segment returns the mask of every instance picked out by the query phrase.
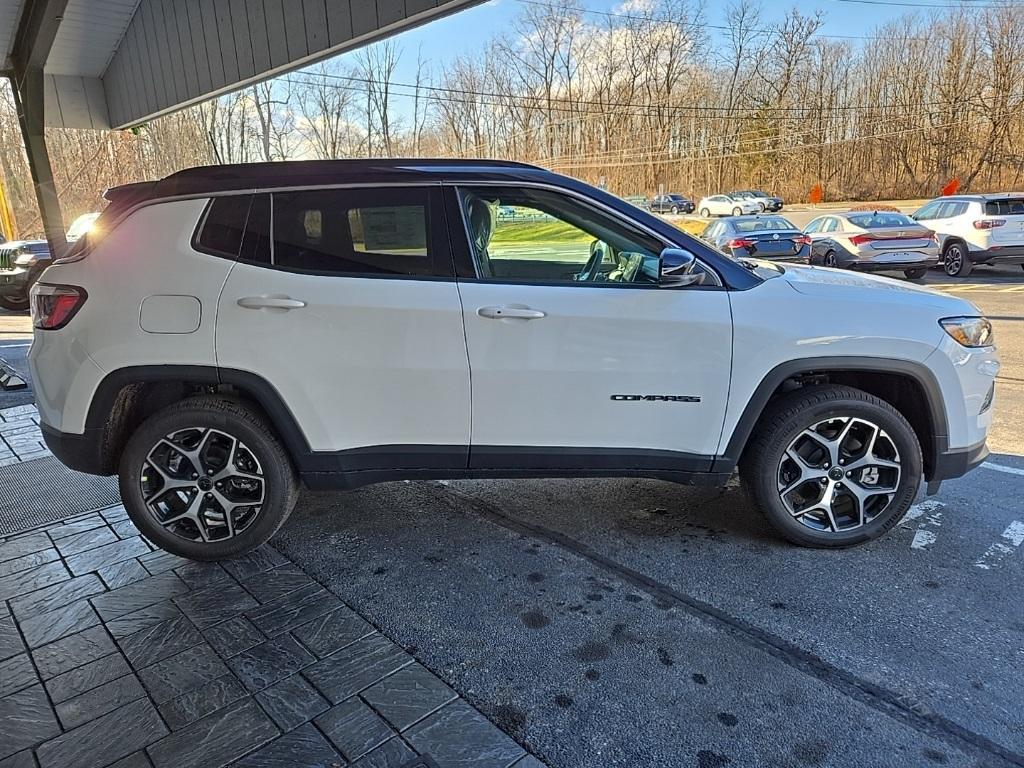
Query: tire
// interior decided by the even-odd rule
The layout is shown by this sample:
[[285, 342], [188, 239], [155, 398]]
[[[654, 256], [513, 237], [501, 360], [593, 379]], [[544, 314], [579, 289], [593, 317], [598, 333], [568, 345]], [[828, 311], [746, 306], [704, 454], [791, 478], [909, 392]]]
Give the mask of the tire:
[[922, 267], [918, 268], [907, 269], [903, 271], [905, 275], [908, 279], [920, 279], [924, 277], [928, 271], [926, 267]]
[[701, 209], [700, 214], [702, 217], [706, 218], [710, 218], [711, 214], [709, 209], [705, 207]]
[[[857, 544], [882, 536], [903, 518], [916, 496], [923, 475], [923, 460], [919, 440], [907, 420], [890, 404], [866, 392], [847, 386], [825, 385], [798, 390], [773, 402], [761, 417], [740, 463], [741, 477], [752, 498], [779, 534], [796, 545], [821, 548], [840, 548]], [[813, 428], [840, 431], [850, 427], [838, 444], [839, 466], [832, 465], [824, 443], [804, 435]], [[801, 469], [791, 457], [790, 450], [810, 461]], [[850, 470], [841, 468], [844, 462], [851, 467], [866, 461], [852, 471], [860, 473], [859, 479], [851, 480]], [[866, 491], [863, 503], [855, 501], [850, 488]], [[885, 460], [893, 463], [894, 458], [897, 469], [871, 463]], [[816, 509], [825, 499], [829, 495], [828, 512]], [[872, 449], [863, 449], [871, 434], [876, 434]], [[843, 453], [858, 445], [860, 453]], [[825, 459], [813, 468], [817, 454]]]
[[[150, 542], [171, 553], [197, 561], [223, 560], [250, 552], [269, 540], [290, 515], [298, 497], [298, 479], [288, 454], [261, 415], [242, 403], [216, 396], [200, 396], [175, 403], [148, 417], [128, 440], [119, 464], [119, 486], [124, 505], [135, 526]], [[158, 513], [168, 520], [198, 502], [197, 515], [168, 524], [159, 522]], [[172, 450], [170, 439], [184, 449], [199, 448], [190, 456]], [[152, 509], [144, 492], [152, 503], [171, 503], [170, 511]], [[181, 482], [181, 491], [165, 488], [167, 481]], [[223, 484], [213, 485], [220, 477], [232, 490], [231, 494], [222, 493]], [[230, 456], [236, 456], [233, 469], [228, 470]], [[221, 499], [233, 505], [229, 514]], [[260, 496], [260, 504], [244, 504]], [[201, 526], [207, 534], [204, 541], [199, 532]], [[154, 469], [160, 463], [166, 474]], [[201, 475], [204, 468], [211, 477]], [[241, 478], [242, 469], [250, 473]], [[230, 517], [233, 527], [225, 525]]]
[[678, 206], [672, 206], [670, 212], [674, 215], [678, 215], [679, 211], [679, 210]]
[[766, 211], [766, 205], [763, 203], [758, 203], [759, 208], [762, 213]]
[[959, 242], [954, 241], [946, 245], [943, 254], [943, 270], [948, 276], [955, 277], [966, 277], [971, 273], [973, 266], [968, 256], [966, 246]]
[[29, 310], [30, 306], [30, 301], [27, 293], [24, 295], [4, 295], [0, 296], [0, 307], [10, 311], [21, 312]]
[[823, 266], [833, 268], [840, 268], [837, 261], [835, 252], [830, 250], [825, 255], [823, 261]]
[[733, 216], [738, 216], [742, 215], [742, 209], [738, 207], [734, 207], [732, 211]]

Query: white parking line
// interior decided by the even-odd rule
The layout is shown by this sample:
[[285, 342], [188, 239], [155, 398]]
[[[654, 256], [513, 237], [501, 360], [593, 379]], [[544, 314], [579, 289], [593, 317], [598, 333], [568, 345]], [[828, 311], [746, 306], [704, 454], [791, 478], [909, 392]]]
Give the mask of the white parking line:
[[982, 467], [988, 469], [1016, 475], [1024, 476], [1024, 469], [1002, 465], [986, 461], [981, 464]]
[[919, 524], [911, 542], [911, 549], [926, 550], [937, 541], [937, 532], [930, 529], [941, 527], [942, 510], [944, 503], [933, 500], [926, 500], [912, 506], [908, 511], [900, 527], [910, 528], [909, 522], [923, 518]]
[[978, 568], [989, 570], [1007, 556], [1013, 553], [1024, 541], [1024, 522], [1013, 521], [1000, 536], [1001, 541], [995, 541], [974, 564]]

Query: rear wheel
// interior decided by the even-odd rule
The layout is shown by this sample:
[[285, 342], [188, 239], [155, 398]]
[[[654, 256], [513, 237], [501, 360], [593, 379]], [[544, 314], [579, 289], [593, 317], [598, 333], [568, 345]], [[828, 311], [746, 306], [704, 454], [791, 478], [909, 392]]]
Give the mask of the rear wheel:
[[710, 213], [709, 209], [705, 207], [701, 209], [700, 214], [702, 217], [706, 218], [710, 218]]
[[119, 479], [122, 500], [133, 522], [145, 537], [164, 550], [195, 560], [217, 560], [244, 554], [266, 542], [286, 520], [297, 499], [298, 481], [288, 455], [262, 417], [241, 403], [208, 395], [178, 402], [149, 417], [130, 438], [121, 457]]
[[671, 213], [676, 216], [679, 212], [679, 210], [678, 206], [673, 205], [671, 208]]
[[27, 294], [4, 295], [0, 296], [0, 307], [12, 311], [20, 312], [28, 310], [30, 306], [30, 301]]
[[733, 216], [738, 216], [742, 215], [742, 209], [738, 207], [734, 207], [732, 211]]
[[951, 242], [945, 248], [943, 254], [943, 268], [946, 274], [953, 277], [965, 277], [969, 275], [972, 270], [973, 266], [967, 255], [967, 250], [965, 246], [958, 242]]
[[909, 279], [919, 279], [925, 276], [927, 272], [927, 268], [921, 267], [923, 268], [915, 268], [904, 270], [904, 275]]
[[918, 438], [905, 418], [888, 403], [863, 391], [845, 386], [828, 385], [801, 390], [779, 399], [762, 417], [740, 465], [741, 477], [757, 504], [777, 531], [790, 542], [806, 546], [832, 548], [849, 546], [881, 536], [900, 521], [911, 505], [921, 482], [923, 462]]
[[830, 250], [825, 254], [823, 262], [824, 266], [834, 268], [838, 268], [838, 265], [835, 252]]
[[758, 203], [759, 208], [762, 213], [766, 211], [766, 205], [763, 203]]

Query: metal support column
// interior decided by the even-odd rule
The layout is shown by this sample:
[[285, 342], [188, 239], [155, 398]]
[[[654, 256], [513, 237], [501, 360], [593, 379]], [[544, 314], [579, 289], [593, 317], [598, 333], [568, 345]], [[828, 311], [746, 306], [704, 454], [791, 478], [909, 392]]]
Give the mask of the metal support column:
[[53, 179], [53, 175], [45, 140], [43, 116], [44, 110], [43, 75], [41, 68], [30, 68], [14, 77], [13, 90], [19, 121], [44, 230], [53, 256], [58, 258], [67, 248], [62, 211]]

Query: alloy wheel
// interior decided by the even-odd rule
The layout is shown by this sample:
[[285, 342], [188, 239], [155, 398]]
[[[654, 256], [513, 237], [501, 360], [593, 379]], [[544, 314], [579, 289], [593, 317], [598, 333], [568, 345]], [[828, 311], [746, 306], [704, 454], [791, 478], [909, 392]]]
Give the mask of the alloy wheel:
[[955, 276], [959, 274], [962, 268], [963, 256], [960, 246], [952, 243], [946, 250], [944, 260], [944, 269], [948, 276]]
[[230, 539], [247, 529], [259, 515], [266, 495], [266, 482], [260, 463], [250, 449], [235, 437], [223, 431], [198, 427], [179, 429], [161, 439], [149, 452], [143, 464], [140, 481], [142, 496], [148, 510], [157, 523], [173, 534], [191, 541], [208, 542]]
[[802, 431], [788, 446], [779, 463], [777, 474], [777, 486], [783, 505], [796, 520], [815, 531], [830, 533], [843, 533], [865, 526], [885, 511], [893, 501], [901, 479], [901, 461], [895, 443], [880, 426], [863, 418], [833, 417]]
[[823, 263], [825, 267], [830, 267], [835, 268], [837, 264], [836, 258], [834, 252], [829, 251], [825, 256]]

